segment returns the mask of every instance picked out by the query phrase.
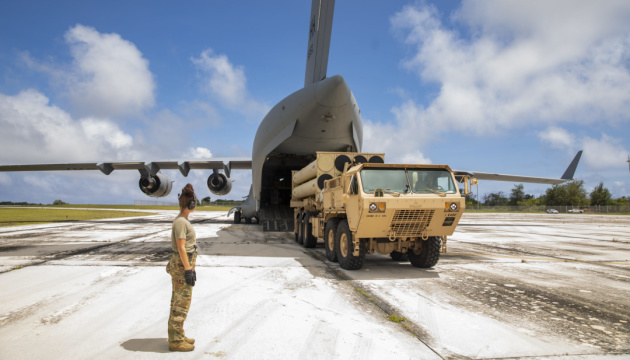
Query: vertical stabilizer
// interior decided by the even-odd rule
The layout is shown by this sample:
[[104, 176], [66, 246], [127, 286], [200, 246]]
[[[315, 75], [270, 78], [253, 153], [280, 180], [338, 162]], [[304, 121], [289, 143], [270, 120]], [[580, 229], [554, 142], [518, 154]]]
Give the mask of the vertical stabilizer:
[[307, 59], [305, 77], [305, 87], [326, 78], [327, 67], [331, 35], [335, 0], [312, 0], [312, 5], [307, 52]]
[[581, 149], [576, 155], [571, 163], [562, 176], [561, 179], [568, 180], [573, 180], [574, 176], [576, 170], [583, 151]]

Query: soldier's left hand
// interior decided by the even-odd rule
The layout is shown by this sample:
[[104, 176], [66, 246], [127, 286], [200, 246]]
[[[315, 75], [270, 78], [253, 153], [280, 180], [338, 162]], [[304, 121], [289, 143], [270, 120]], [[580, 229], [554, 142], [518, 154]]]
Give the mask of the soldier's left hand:
[[191, 285], [189, 286], [194, 286], [195, 284], [196, 277], [193, 271], [194, 270], [185, 270], [185, 278], [186, 284]]

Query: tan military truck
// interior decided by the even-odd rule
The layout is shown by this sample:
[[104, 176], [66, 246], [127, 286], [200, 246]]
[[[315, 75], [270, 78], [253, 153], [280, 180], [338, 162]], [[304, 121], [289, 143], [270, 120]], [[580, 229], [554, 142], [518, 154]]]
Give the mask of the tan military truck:
[[316, 160], [301, 170], [292, 172], [292, 195], [291, 206], [294, 210], [294, 229], [296, 241], [307, 247], [315, 247], [318, 238], [323, 238], [327, 260], [338, 261], [342, 268], [352, 270], [361, 269], [366, 254], [380, 253], [398, 261], [410, 261], [414, 267], [427, 268], [435, 266], [439, 259], [442, 242], [447, 236], [452, 235], [465, 208], [465, 199], [461, 196], [454, 173], [447, 165], [424, 165], [384, 164], [384, 154], [318, 152]]

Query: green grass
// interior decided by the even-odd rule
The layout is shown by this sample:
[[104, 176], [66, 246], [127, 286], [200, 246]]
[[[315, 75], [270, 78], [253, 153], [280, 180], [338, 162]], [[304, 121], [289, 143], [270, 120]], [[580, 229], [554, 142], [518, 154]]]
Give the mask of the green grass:
[[102, 219], [154, 215], [155, 213], [128, 211], [88, 210], [69, 209], [46, 207], [48, 208], [34, 208], [30, 207], [20, 208], [0, 207], [0, 227], [24, 225], [50, 223], [55, 223]]
[[388, 320], [393, 322], [398, 323], [404, 322], [407, 320], [403, 317], [401, 317], [396, 313], [388, 315]]
[[[50, 206], [57, 208], [57, 207], [66, 208], [78, 208], [101, 209], [116, 209], [139, 210], [179, 210], [179, 206], [166, 206], [144, 205], [93, 205], [89, 204], [85, 205], [81, 204], [77, 204], [73, 205], [69, 204], [57, 206]], [[198, 206], [196, 211], [228, 211], [234, 206]]]

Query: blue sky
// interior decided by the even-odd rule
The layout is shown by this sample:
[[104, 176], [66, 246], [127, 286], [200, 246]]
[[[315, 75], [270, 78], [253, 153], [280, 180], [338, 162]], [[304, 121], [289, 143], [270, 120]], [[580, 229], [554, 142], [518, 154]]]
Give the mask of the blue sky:
[[[630, 147], [630, 9], [628, 1], [376, 1], [336, 0], [328, 73], [344, 75], [359, 104], [364, 122], [364, 151], [385, 152], [388, 162], [449, 164], [454, 169], [558, 178], [579, 149], [585, 152], [576, 175], [590, 192], [601, 180], [615, 197], [630, 195], [630, 176], [626, 162]], [[210, 157], [249, 157], [257, 126], [269, 108], [303, 86], [310, 7], [309, 1], [185, 1], [38, 1], [0, 2], [0, 164], [126, 161], [190, 160]], [[24, 173], [0, 173], [0, 201], [52, 202], [55, 198], [74, 203], [130, 204], [135, 199], [147, 199], [137, 187], [138, 173], [117, 171], [107, 177], [99, 172]], [[201, 196], [211, 195], [204, 184], [209, 173], [198, 170], [185, 178], [177, 172], [164, 172], [175, 181], [175, 191], [166, 199], [174, 202], [177, 191], [190, 181]], [[234, 190], [226, 198], [240, 199], [247, 194], [251, 180], [249, 171], [234, 171]], [[513, 183], [481, 182], [478, 193], [509, 192]], [[525, 183], [526, 193], [543, 194], [546, 186]]]

